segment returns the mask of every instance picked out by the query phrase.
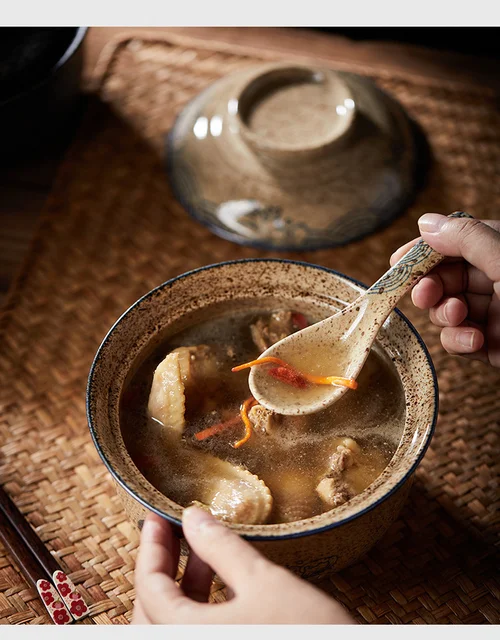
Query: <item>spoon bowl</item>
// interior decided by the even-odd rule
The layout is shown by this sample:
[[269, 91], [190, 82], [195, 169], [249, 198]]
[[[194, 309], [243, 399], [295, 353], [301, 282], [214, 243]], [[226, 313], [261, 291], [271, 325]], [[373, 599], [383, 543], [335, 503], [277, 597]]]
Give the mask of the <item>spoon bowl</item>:
[[[278, 342], [261, 354], [260, 359], [277, 358], [308, 378], [319, 377], [324, 379], [321, 384], [309, 383], [299, 387], [271, 376], [267, 365], [252, 366], [249, 377], [249, 386], [253, 396], [263, 407], [283, 415], [303, 415], [321, 411], [338, 400], [350, 388], [334, 382], [326, 383], [324, 378], [334, 376], [356, 380], [360, 372], [380, 329], [401, 298], [424, 276], [443, 260], [443, 256], [421, 240], [373, 285], [353, 302], [332, 316], [291, 335]], [[472, 218], [470, 214], [458, 211], [448, 217]]]

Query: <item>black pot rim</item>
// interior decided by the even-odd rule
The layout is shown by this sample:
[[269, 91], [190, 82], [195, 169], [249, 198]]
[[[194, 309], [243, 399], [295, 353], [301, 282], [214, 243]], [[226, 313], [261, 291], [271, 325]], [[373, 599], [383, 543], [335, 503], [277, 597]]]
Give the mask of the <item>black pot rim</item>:
[[51, 69], [33, 85], [0, 101], [0, 106], [11, 104], [28, 96], [44, 85], [48, 83], [58, 70], [66, 64], [69, 59], [71, 59], [80, 47], [88, 31], [88, 27], [74, 27], [75, 31], [74, 35], [69, 45]]

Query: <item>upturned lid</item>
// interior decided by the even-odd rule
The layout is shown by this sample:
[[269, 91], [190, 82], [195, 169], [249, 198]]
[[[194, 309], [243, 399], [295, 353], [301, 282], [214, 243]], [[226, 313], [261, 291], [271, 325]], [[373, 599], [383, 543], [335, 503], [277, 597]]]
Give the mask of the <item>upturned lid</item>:
[[216, 233], [235, 242], [270, 249], [308, 250], [341, 245], [374, 231], [402, 212], [415, 192], [416, 149], [412, 125], [400, 105], [365, 78], [356, 75], [297, 65], [274, 64], [244, 69], [219, 80], [190, 102], [176, 120], [167, 142], [168, 172], [174, 193], [189, 213]]

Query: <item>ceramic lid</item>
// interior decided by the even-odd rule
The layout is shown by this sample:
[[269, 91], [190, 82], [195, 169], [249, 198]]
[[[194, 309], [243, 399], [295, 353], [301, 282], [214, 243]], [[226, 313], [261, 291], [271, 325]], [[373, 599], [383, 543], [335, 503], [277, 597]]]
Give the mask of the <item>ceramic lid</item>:
[[366, 78], [352, 74], [295, 65], [272, 64], [240, 70], [215, 82], [188, 104], [178, 117], [167, 141], [167, 165], [170, 182], [176, 196], [189, 213], [216, 233], [235, 242], [270, 249], [308, 250], [341, 245], [359, 238], [386, 224], [406, 207], [414, 194], [417, 154], [413, 127], [401, 107]]

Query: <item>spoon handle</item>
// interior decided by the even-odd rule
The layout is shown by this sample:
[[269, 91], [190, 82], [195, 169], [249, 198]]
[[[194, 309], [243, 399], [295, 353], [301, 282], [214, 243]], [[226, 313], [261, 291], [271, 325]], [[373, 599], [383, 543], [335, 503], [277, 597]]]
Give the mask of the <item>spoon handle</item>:
[[[365, 292], [370, 295], [374, 294], [378, 296], [377, 305], [382, 301], [381, 297], [386, 299], [387, 307], [392, 309], [403, 295], [433, 268], [441, 262], [445, 256], [434, 250], [422, 240], [412, 247], [396, 264]], [[454, 218], [473, 218], [473, 216], [463, 211], [457, 211], [447, 217]]]

